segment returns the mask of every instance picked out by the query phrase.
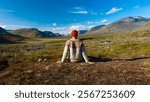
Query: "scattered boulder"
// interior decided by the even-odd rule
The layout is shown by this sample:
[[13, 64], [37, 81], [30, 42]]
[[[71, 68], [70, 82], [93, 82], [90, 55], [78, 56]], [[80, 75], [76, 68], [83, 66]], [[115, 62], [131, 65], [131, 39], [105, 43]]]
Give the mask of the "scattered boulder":
[[31, 70], [27, 70], [26, 73], [33, 73], [35, 71]]
[[46, 57], [43, 61], [47, 61]]
[[45, 70], [49, 70], [51, 66], [52, 65], [49, 65], [45, 67]]
[[44, 59], [38, 59], [38, 62], [40, 62]]
[[108, 44], [113, 42], [110, 40], [105, 40], [100, 42], [102, 44]]

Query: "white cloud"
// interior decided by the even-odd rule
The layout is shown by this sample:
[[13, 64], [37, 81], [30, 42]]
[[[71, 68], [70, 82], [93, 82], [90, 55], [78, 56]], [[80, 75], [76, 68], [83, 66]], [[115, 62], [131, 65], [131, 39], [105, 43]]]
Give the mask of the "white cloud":
[[65, 25], [57, 25], [56, 27], [52, 26], [50, 27], [46, 27], [48, 28], [43, 30], [49, 30], [55, 33], [60, 33], [66, 35], [67, 34], [71, 34], [69, 33], [73, 30], [90, 30], [91, 28], [96, 26], [105, 24], [106, 25], [110, 23], [112, 23], [108, 21], [110, 20], [104, 19], [96, 21], [89, 21], [80, 23], [76, 23]]
[[61, 26], [57, 27], [49, 27], [41, 30], [46, 30], [51, 31], [55, 33], [66, 34], [67, 34], [69, 33], [68, 29], [69, 31], [68, 26]]
[[79, 30], [85, 27], [82, 25], [73, 25], [68, 28], [71, 30]]
[[115, 13], [124, 9], [120, 8], [113, 7], [112, 9], [105, 13], [107, 14], [107, 15]]
[[134, 7], [136, 9], [141, 7], [142, 6], [138, 5]]
[[93, 25], [81, 24], [73, 24], [75, 25], [70, 25], [69, 29], [71, 30], [69, 31], [74, 30], [89, 30], [92, 26], [93, 28]]
[[100, 23], [105, 23], [109, 20], [104, 19], [100, 21], [102, 22]]
[[68, 11], [69, 13], [78, 14], [86, 14], [97, 15], [97, 12], [87, 10], [83, 7], [75, 7], [73, 8], [71, 9], [73, 10]]
[[72, 9], [78, 10], [85, 9], [82, 7], [75, 7]]
[[1, 27], [5, 29], [15, 29], [26, 28], [30, 28], [30, 26], [20, 25], [6, 24], [8, 25], [2, 24], [0, 24], [0, 28]]
[[13, 13], [14, 11], [15, 10], [5, 9], [0, 9], [0, 12], [6, 12]]
[[92, 15], [97, 15], [99, 13], [92, 11], [88, 12]]
[[0, 27], [5, 28], [8, 26], [6, 25], [4, 25], [0, 24]]
[[78, 10], [80, 11], [69, 11], [69, 13], [80, 14], [88, 14], [88, 11], [82, 10]]
[[58, 25], [56, 23], [52, 23], [52, 27], [53, 25], [54, 27]]
[[82, 7], [74, 7], [74, 9], [73, 7], [71, 11], [69, 11], [69, 13], [80, 14], [88, 14], [88, 11], [86, 10]]
[[94, 22], [88, 21], [87, 23], [88, 25], [93, 24], [94, 24]]
[[88, 30], [93, 27], [95, 27], [93, 25], [81, 24], [72, 24], [68, 25], [60, 25], [56, 27], [53, 26], [45, 28], [44, 27], [40, 29], [42, 30], [46, 30], [51, 31], [55, 33], [59, 33], [63, 34], [67, 35], [65, 34], [71, 34], [69, 33], [73, 30]]

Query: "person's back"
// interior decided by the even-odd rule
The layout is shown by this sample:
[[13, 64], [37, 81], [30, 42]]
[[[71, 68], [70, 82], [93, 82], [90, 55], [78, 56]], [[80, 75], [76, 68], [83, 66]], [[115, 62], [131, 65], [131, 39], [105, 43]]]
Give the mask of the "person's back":
[[84, 44], [78, 39], [71, 39], [67, 41], [65, 46], [69, 46], [68, 47], [69, 52], [68, 50], [68, 56], [71, 62], [78, 62], [83, 61], [83, 57], [87, 63], [88, 61], [88, 59], [85, 55]]
[[68, 58], [71, 63], [72, 62], [79, 62], [83, 61], [84, 58], [85, 62], [92, 64], [94, 63], [90, 62], [89, 61], [85, 52], [85, 50], [83, 42], [78, 39], [77, 40], [78, 35], [78, 31], [75, 30], [71, 32], [71, 34], [72, 38], [66, 41], [66, 42], [63, 54], [61, 61], [62, 62], [64, 62], [68, 55]]

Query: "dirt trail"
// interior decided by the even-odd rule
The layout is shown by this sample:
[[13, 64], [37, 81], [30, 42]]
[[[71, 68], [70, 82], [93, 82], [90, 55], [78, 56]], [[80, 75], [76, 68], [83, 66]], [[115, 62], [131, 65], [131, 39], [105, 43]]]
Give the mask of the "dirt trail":
[[118, 85], [141, 85], [139, 84], [146, 85], [150, 85], [150, 60], [149, 58], [147, 59], [141, 59], [126, 61], [128, 60], [116, 60], [101, 62], [96, 62], [94, 65], [90, 65], [85, 63], [71, 63], [57, 64], [53, 62], [53, 63], [48, 64], [49, 61], [45, 63], [46, 62], [42, 62], [38, 63], [37, 62], [33, 62], [29, 64], [23, 64], [20, 69], [20, 66], [16, 66], [14, 69], [8, 70], [9, 69], [0, 72], [0, 84], [45, 84], [54, 85], [52, 84], [58, 85], [62, 84], [81, 85], [111, 85], [109, 84]]

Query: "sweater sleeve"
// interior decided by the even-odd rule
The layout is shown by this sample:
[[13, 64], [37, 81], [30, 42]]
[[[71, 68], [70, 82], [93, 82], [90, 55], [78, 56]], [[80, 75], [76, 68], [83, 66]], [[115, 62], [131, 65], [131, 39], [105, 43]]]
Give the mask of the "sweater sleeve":
[[61, 61], [62, 62], [64, 62], [67, 56], [69, 47], [68, 48], [68, 44], [66, 43], [64, 48], [63, 55]]
[[82, 42], [82, 55], [85, 61], [85, 62], [89, 62], [89, 60], [86, 54], [84, 44]]

